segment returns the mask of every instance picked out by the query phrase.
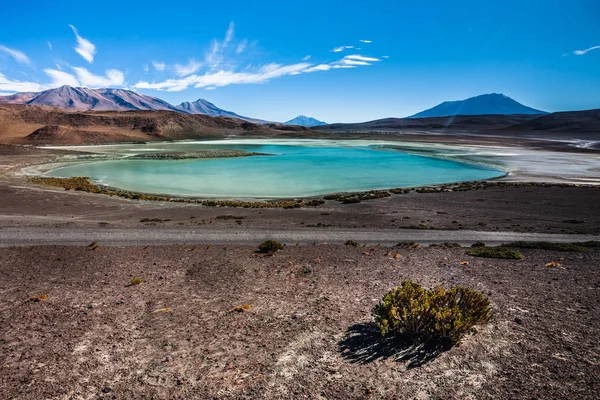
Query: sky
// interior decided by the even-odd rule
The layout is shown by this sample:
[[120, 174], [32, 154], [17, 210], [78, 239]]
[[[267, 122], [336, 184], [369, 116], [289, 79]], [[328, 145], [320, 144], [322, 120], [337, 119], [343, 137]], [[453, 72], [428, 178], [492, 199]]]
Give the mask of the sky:
[[286, 121], [302, 113], [327, 122], [358, 122], [382, 118], [408, 116], [448, 100], [458, 100], [485, 93], [502, 93], [528, 106], [551, 112], [600, 108], [600, 0], [509, 0], [495, 1], [449, 0], [341, 1], [336, 0], [270, 1], [194, 1], [160, 2], [129, 0], [96, 2], [31, 0], [7, 2], [1, 6], [0, 43], [0, 96], [23, 91], [40, 91], [64, 85], [123, 88], [158, 97], [174, 104], [202, 98], [241, 115], [275, 121]]

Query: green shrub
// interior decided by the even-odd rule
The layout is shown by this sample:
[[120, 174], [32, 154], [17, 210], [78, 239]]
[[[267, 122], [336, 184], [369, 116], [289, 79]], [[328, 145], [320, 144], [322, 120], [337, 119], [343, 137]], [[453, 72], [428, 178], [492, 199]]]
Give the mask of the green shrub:
[[143, 279], [140, 277], [134, 277], [130, 279], [130, 285], [134, 286], [143, 283]]
[[520, 242], [515, 242], [503, 244], [502, 247], [520, 248], [531, 249], [538, 249], [555, 251], [572, 252], [583, 252], [588, 251], [584, 243], [564, 243], [542, 242], [536, 242], [518, 241]]
[[258, 252], [260, 253], [271, 254], [279, 250], [283, 250], [283, 246], [281, 243], [271, 240], [266, 240], [258, 246]]
[[478, 241], [474, 243], [470, 246], [473, 248], [477, 248], [484, 247], [486, 246], [484, 242]]
[[477, 324], [483, 324], [491, 319], [492, 313], [489, 300], [481, 292], [465, 287], [455, 287], [447, 290], [439, 287], [429, 290], [416, 283], [404, 280], [400, 286], [386, 293], [381, 302], [374, 307], [372, 314], [383, 336], [389, 333], [405, 335], [415, 341], [424, 343], [430, 340], [450, 339], [455, 344]]
[[360, 245], [357, 241], [351, 240], [349, 240], [344, 243], [346, 246], [359, 247]]
[[523, 254], [515, 250], [507, 248], [499, 247], [478, 247], [467, 251], [466, 254], [471, 256], [488, 258], [509, 259], [513, 259], [520, 260], [524, 258]]

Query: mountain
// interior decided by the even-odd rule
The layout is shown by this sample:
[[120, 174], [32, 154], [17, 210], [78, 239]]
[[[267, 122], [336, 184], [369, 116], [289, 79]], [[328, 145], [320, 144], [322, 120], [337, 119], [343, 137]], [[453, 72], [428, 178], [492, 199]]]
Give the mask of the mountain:
[[193, 102], [183, 102], [175, 108], [185, 113], [192, 114], [202, 114], [212, 116], [214, 117], [219, 116], [237, 118], [248, 121], [254, 123], [268, 123], [268, 121], [265, 121], [242, 116], [235, 113], [231, 111], [224, 110], [219, 108], [212, 103], [204, 99], [199, 99]]
[[416, 118], [439, 117], [458, 115], [536, 115], [548, 114], [546, 112], [525, 106], [510, 98], [502, 94], [493, 93], [491, 94], [486, 94], [458, 101], [446, 101], [434, 107], [411, 116], [407, 118]]
[[118, 111], [72, 111], [46, 107], [18, 104], [0, 104], [0, 143], [41, 144], [69, 144], [73, 145], [127, 142], [142, 142], [191, 139], [220, 138], [235, 136], [248, 137], [310, 137], [318, 134], [304, 127], [275, 124], [256, 124], [236, 118], [222, 117], [213, 117], [201, 114], [188, 114], [180, 111], [160, 110], [156, 111], [140, 110]]
[[285, 125], [297, 125], [301, 126], [310, 127], [326, 125], [326, 123], [318, 120], [314, 118], [305, 116], [304, 115], [300, 115], [288, 121], [284, 122]]
[[23, 92], [5, 96], [0, 96], [0, 104], [24, 104], [36, 97], [40, 93], [34, 92]]
[[122, 89], [91, 89], [80, 87], [75, 88], [66, 85], [61, 87], [52, 89], [37, 93], [20, 93], [10, 96], [4, 96], [0, 97], [0, 104], [23, 104], [43, 106], [48, 106], [70, 110], [83, 111], [91, 110], [106, 111], [151, 110], [161, 110], [180, 111], [166, 102], [157, 98]]

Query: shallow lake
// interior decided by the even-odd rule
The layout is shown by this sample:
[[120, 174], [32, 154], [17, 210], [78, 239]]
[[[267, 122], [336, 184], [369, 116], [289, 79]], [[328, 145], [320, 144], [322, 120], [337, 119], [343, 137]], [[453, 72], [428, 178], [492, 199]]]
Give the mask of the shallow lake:
[[487, 179], [504, 175], [504, 172], [484, 165], [469, 164], [437, 158], [410, 154], [380, 146], [347, 141], [329, 141], [239, 140], [223, 141], [197, 142], [155, 143], [135, 145], [95, 146], [80, 149], [102, 153], [129, 155], [142, 153], [230, 149], [267, 153], [272, 155], [213, 159], [159, 160], [113, 160], [70, 165], [52, 170], [47, 175], [59, 177], [87, 176], [111, 187], [138, 192], [187, 196], [230, 198], [284, 198], [320, 195], [328, 193], [415, 186], [463, 181]]

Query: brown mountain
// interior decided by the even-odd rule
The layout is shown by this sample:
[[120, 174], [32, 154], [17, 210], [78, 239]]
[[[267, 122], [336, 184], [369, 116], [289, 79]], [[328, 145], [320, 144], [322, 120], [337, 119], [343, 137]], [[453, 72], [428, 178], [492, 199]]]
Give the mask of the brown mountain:
[[139, 110], [163, 110], [180, 111], [175, 107], [160, 99], [127, 90], [119, 89], [92, 89], [81, 87], [74, 88], [66, 85], [61, 87], [37, 93], [20, 93], [10, 96], [4, 96], [0, 97], [0, 103], [38, 105], [79, 111], [88, 110], [116, 111]]
[[241, 116], [231, 111], [224, 110], [203, 99], [192, 102], [184, 102], [178, 106], [174, 106], [158, 98], [137, 93], [133, 91], [121, 89], [91, 89], [83, 87], [73, 87], [65, 85], [61, 87], [40, 92], [27, 92], [6, 96], [0, 96], [0, 104], [24, 104], [51, 107], [77, 111], [119, 111], [142, 110], [167, 110], [190, 114], [201, 114], [211, 116], [219, 116], [237, 118], [254, 123], [270, 123], [267, 121]]
[[0, 106], [0, 143], [61, 144], [84, 144], [174, 140], [212, 138], [220, 138], [233, 135], [250, 136], [283, 136], [287, 135], [300, 136], [311, 136], [315, 134], [308, 129], [275, 124], [259, 125], [235, 118], [221, 117], [213, 117], [199, 114], [193, 115], [172, 111], [92, 111], [76, 112], [53, 108], [27, 105], [13, 105], [5, 104]]

